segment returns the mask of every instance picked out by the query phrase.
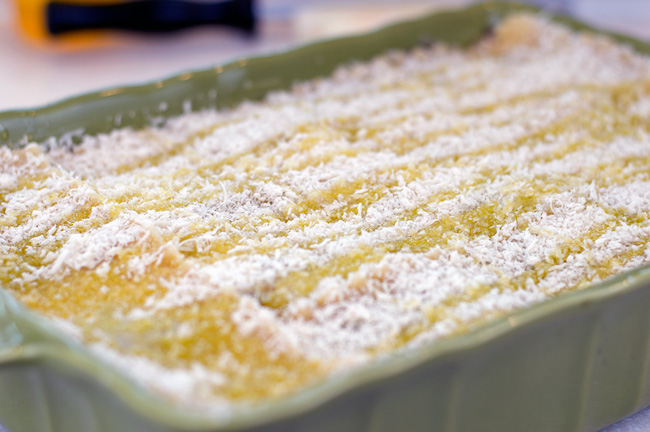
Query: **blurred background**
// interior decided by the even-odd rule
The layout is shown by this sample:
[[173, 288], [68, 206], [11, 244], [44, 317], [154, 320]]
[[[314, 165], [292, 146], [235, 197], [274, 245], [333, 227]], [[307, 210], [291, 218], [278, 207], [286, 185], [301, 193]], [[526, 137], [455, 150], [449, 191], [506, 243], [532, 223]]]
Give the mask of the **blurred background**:
[[[53, 9], [45, 0], [0, 0], [0, 111], [39, 106], [82, 93], [118, 86], [158, 80], [190, 70], [208, 67], [239, 57], [272, 52], [314, 40], [367, 31], [393, 21], [417, 16], [436, 10], [459, 7], [476, 2], [470, 0], [258, 0], [251, 6], [252, 0], [221, 0], [222, 6], [211, 0], [194, 0], [202, 4], [189, 12], [168, 0], [129, 10], [100, 10], [90, 15], [83, 11], [84, 4], [97, 6], [97, 2], [116, 3], [120, 0], [64, 0], [76, 5], [67, 9], [62, 0], [49, 0], [60, 4]], [[650, 0], [529, 0], [529, 2], [559, 13], [568, 14], [595, 25], [650, 41]], [[63, 31], [79, 26], [86, 20], [95, 20], [95, 26], [112, 19], [112, 24], [128, 28], [145, 26], [143, 19], [124, 21], [123, 17], [160, 13], [167, 24], [148, 23], [149, 30], [166, 30], [207, 19], [223, 21], [221, 26], [205, 25], [168, 33], [113, 32], [96, 37], [79, 37]], [[650, 432], [650, 408], [607, 428], [604, 432]], [[60, 32], [64, 36], [49, 37], [47, 14], [56, 23], [51, 30]], [[184, 23], [175, 19], [184, 13], [189, 17]]]
[[[261, 0], [254, 2], [254, 15], [257, 21], [255, 34], [250, 32], [251, 23], [245, 15], [248, 1], [233, 0], [227, 11], [211, 11], [213, 15], [230, 15], [233, 26], [200, 26], [170, 33], [149, 33], [115, 32], [95, 38], [75, 37], [74, 33], [64, 33], [56, 37], [46, 37], [47, 24], [44, 17], [48, 9], [47, 0], [0, 0], [0, 111], [42, 105], [74, 95], [99, 89], [155, 80], [194, 69], [207, 67], [237, 57], [279, 50], [316, 39], [367, 31], [392, 21], [422, 14], [429, 11], [462, 6], [474, 2], [470, 0]], [[534, 3], [555, 11], [572, 15], [597, 25], [650, 40], [650, 0], [529, 0]], [[55, 10], [59, 27], [73, 27], [81, 21], [96, 18], [80, 15], [78, 11]], [[115, 3], [121, 0], [48, 0], [51, 2], [97, 5], [99, 1]], [[158, 8], [157, 13], [165, 12], [178, 16], [167, 6]], [[122, 26], [145, 26], [141, 23], [122, 22]], [[209, 0], [198, 0], [206, 7], [217, 2]], [[112, 13], [104, 11], [100, 21]], [[132, 10], [121, 17], [135, 14]]]

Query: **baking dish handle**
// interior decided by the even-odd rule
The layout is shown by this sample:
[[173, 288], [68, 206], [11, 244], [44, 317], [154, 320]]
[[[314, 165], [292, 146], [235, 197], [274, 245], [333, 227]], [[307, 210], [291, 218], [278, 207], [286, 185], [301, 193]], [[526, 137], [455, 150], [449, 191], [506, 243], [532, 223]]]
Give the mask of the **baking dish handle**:
[[12, 362], [20, 358], [23, 351], [23, 346], [25, 339], [23, 332], [19, 329], [19, 324], [14, 314], [10, 305], [13, 300], [4, 292], [0, 292], [0, 364]]

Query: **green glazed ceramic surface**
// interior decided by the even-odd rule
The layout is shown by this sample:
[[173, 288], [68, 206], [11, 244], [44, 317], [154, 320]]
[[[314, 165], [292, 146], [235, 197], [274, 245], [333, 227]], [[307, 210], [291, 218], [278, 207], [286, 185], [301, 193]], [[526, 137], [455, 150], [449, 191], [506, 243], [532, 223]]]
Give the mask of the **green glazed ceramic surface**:
[[[439, 341], [413, 351], [398, 354], [345, 374], [339, 374], [285, 399], [235, 411], [230, 417], [181, 409], [140, 388], [55, 329], [45, 319], [25, 309], [0, 288], [0, 423], [14, 432], [170, 432], [247, 431], [251, 432], [408, 431], [593, 431], [650, 404], [650, 268], [644, 267], [579, 292], [571, 293], [505, 317], [459, 337]], [[527, 6], [492, 1], [459, 11], [445, 12], [397, 24], [369, 34], [317, 43], [271, 56], [243, 59], [223, 66], [184, 74], [152, 84], [101, 91], [33, 110], [0, 113], [0, 144], [14, 147], [29, 141], [42, 141], [52, 137], [73, 145], [80, 133], [95, 134], [124, 126], [141, 127], [153, 121], [182, 113], [184, 109], [223, 108], [247, 99], [259, 99], [272, 90], [288, 88], [293, 82], [330, 74], [338, 65], [368, 59], [390, 49], [406, 49], [438, 41], [465, 46], [477, 41], [493, 24], [511, 11], [536, 10]], [[611, 36], [641, 52], [650, 54], [650, 45], [621, 36]], [[570, 19], [553, 17], [577, 30], [598, 31]]]

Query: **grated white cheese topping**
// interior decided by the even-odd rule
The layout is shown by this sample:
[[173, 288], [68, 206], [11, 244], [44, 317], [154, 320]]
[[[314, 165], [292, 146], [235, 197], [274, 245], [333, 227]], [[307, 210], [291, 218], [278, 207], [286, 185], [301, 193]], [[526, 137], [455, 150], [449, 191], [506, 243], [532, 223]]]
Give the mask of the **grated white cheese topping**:
[[[228, 111], [187, 113], [158, 126], [136, 131], [127, 128], [96, 136], [83, 136], [80, 145], [31, 145], [23, 150], [0, 149], [0, 256], [0, 269], [14, 276], [2, 283], [26, 303], [44, 301], [30, 287], [40, 283], [62, 284], [83, 273], [106, 281], [121, 257], [128, 256], [122, 277], [136, 282], [166, 266], [175, 270], [158, 278], [151, 293], [141, 305], [114, 305], [111, 317], [56, 318], [61, 327], [83, 339], [77, 326], [94, 325], [93, 351], [160, 393], [185, 404], [226, 408], [232, 402], [219, 395], [234, 374], [246, 377], [252, 372], [224, 347], [217, 362], [164, 366], [132, 347], [124, 345], [106, 322], [117, 319], [132, 326], [222, 296], [235, 300], [229, 319], [240, 338], [260, 341], [273, 361], [286, 356], [320, 364], [329, 372], [366, 363], [382, 353], [412, 348], [461, 331], [486, 320], [650, 262], [650, 128], [647, 121], [650, 104], [650, 60], [604, 38], [575, 34], [540, 17], [520, 16], [507, 20], [492, 37], [465, 51], [443, 46], [383, 55], [369, 62], [340, 67], [331, 77], [300, 83], [290, 91], [273, 93], [262, 102], [246, 102]], [[187, 342], [196, 329], [179, 322], [176, 336]], [[97, 287], [104, 296], [114, 289], [109, 283]]]

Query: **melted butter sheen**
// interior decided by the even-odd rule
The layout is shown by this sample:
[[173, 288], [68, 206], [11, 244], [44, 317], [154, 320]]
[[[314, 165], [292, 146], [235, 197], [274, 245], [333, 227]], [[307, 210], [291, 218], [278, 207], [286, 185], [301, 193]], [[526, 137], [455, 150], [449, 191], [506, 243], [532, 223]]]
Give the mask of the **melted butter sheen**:
[[[134, 159], [98, 177], [74, 175], [74, 159], [57, 159], [32, 147], [0, 154], [1, 167], [20, 173], [11, 189], [0, 191], [1, 284], [32, 310], [75, 324], [86, 342], [108, 347], [126, 358], [142, 357], [170, 370], [192, 370], [197, 364], [220, 377], [212, 384], [197, 382], [206, 401], [257, 402], [288, 394], [324, 378], [328, 373], [365, 358], [410, 346], [428, 334], [447, 336], [464, 333], [519, 306], [492, 307], [475, 317], [461, 311], [466, 305], [480, 305], [490, 296], [527, 292], [552, 297], [616, 274], [631, 263], [647, 262], [650, 201], [635, 211], [599, 198], [613, 187], [627, 188], [650, 180], [650, 151], [627, 151], [639, 142], [649, 147], [650, 121], [634, 107], [649, 101], [650, 76], [646, 67], [635, 79], [625, 77], [616, 82], [583, 81], [568, 85], [562, 77], [545, 87], [488, 98], [484, 103], [446, 106], [471, 93], [480, 101], [499, 74], [485, 65], [502, 70], [530, 66], [543, 54], [500, 60], [503, 42], [498, 39], [467, 54], [451, 50], [427, 56], [449, 56], [449, 65], [431, 65], [389, 83], [376, 77], [357, 94], [320, 93], [306, 101], [279, 102], [315, 112], [333, 103], [342, 110], [357, 98], [382, 101], [359, 112], [317, 116], [277, 135], [260, 136], [244, 151], [202, 160], [194, 146], [245, 121], [247, 113], [216, 121], [172, 144], [166, 142], [156, 154]], [[487, 283], [473, 282], [434, 301], [418, 290], [421, 303], [400, 280], [421, 270], [407, 260], [420, 259], [433, 264], [456, 253], [493, 278]], [[354, 326], [367, 330], [373, 315], [346, 320], [347, 314], [322, 316], [338, 307], [351, 309], [360, 297], [370, 301], [392, 295], [387, 307], [400, 307], [416, 318], [367, 345], [353, 337]], [[501, 261], [484, 258], [477, 245], [491, 242], [498, 257], [509, 244], [508, 232], [535, 237], [524, 249], [552, 240], [553, 247], [515, 272]], [[341, 339], [349, 342], [349, 353], [336, 344], [337, 354], [327, 357], [308, 334], [296, 330], [295, 324], [324, 326], [342, 316]], [[556, 214], [553, 197], [574, 211], [560, 228], [542, 223]], [[598, 249], [612, 233], [637, 228], [632, 241], [621, 236], [616, 247]], [[232, 272], [241, 271], [242, 282], [226, 273], [213, 280], [206, 271], [232, 262]], [[583, 228], [570, 217], [594, 211], [601, 219]], [[577, 259], [581, 268], [553, 285], [556, 275]], [[408, 55], [385, 62], [394, 74], [411, 61]], [[118, 222], [122, 228], [94, 242], [94, 234]], [[387, 256], [406, 267], [385, 268]], [[21, 193], [40, 198], [18, 205]], [[573, 159], [580, 169], [554, 166]], [[454, 114], [448, 122], [435, 123], [441, 116]], [[588, 160], [591, 153], [604, 155], [605, 159]], [[314, 186], [305, 187], [309, 177], [319, 179]], [[408, 127], [419, 120], [423, 132]], [[359, 174], [339, 167], [357, 166]], [[96, 151], [82, 143], [80, 152]], [[599, 192], [587, 194], [587, 185]], [[188, 162], [174, 167], [173, 160]], [[630, 60], [621, 53], [622, 64]]]

